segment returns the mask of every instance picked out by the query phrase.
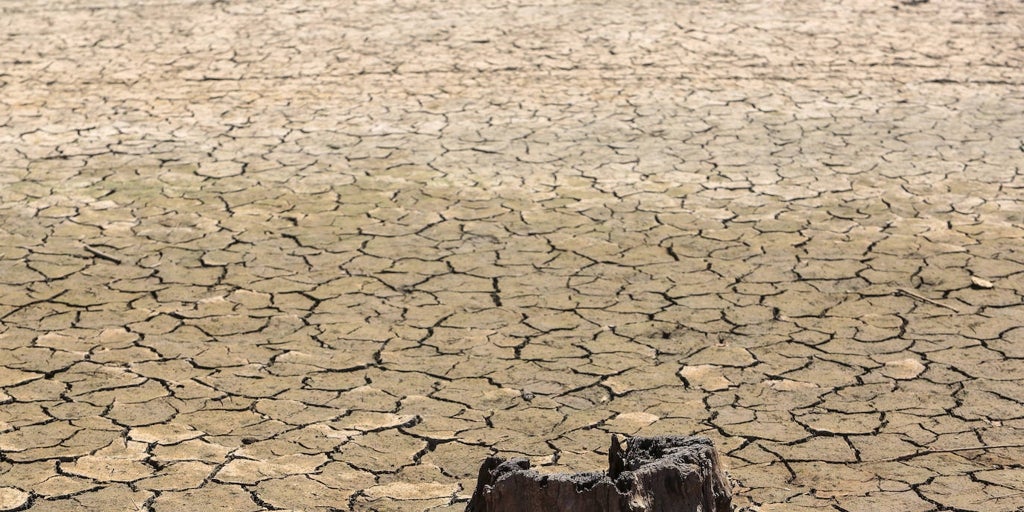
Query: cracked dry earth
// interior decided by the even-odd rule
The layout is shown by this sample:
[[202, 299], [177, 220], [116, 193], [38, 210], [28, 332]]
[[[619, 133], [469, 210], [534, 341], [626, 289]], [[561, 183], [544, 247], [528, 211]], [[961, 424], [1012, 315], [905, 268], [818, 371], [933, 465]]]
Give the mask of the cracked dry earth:
[[67, 511], [301, 510], [456, 511], [465, 508], [481, 460], [488, 455], [525, 456], [552, 472], [603, 468], [610, 434], [704, 434], [715, 440], [737, 489], [736, 508], [753, 511], [1024, 511], [1024, 51], [1024, 4], [1018, 1], [597, 2], [251, 1], [5, 0], [0, 15], [0, 510]]

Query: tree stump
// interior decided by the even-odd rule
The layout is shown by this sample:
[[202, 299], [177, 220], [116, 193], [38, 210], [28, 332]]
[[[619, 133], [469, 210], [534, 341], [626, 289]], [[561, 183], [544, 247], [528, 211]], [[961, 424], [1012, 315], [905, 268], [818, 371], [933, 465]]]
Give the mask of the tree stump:
[[607, 471], [543, 475], [531, 469], [529, 461], [521, 458], [488, 457], [481, 466], [475, 491], [465, 512], [729, 512], [731, 508], [731, 488], [711, 439], [697, 436], [627, 437], [624, 451], [618, 438], [613, 435], [609, 455], [609, 467]]

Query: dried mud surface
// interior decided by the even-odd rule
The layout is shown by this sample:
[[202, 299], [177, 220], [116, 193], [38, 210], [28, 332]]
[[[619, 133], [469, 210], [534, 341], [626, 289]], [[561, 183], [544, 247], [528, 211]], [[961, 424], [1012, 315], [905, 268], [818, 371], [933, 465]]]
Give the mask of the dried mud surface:
[[6, 0], [0, 11], [0, 510], [231, 510], [457, 511], [466, 507], [480, 461], [489, 454], [527, 457], [550, 472], [603, 468], [609, 435], [705, 434], [715, 440], [736, 486], [736, 505], [750, 511], [1024, 511], [1024, 80], [1024, 4], [1018, 1], [599, 2], [251, 1]]

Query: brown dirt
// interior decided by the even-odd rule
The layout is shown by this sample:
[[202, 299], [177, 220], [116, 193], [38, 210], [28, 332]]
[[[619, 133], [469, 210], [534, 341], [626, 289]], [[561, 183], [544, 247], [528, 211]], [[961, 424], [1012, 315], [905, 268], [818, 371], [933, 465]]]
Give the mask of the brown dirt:
[[867, 1], [750, 2], [336, 2], [75, 0], [56, 4], [9, 0], [0, 9], [0, 510], [308, 510], [453, 511], [465, 508], [481, 460], [488, 455], [525, 456], [551, 472], [602, 468], [609, 435], [704, 434], [715, 440], [736, 486], [737, 505], [751, 511], [1024, 511], [1024, 87], [1023, 4], [1017, 1], [900, 3]]

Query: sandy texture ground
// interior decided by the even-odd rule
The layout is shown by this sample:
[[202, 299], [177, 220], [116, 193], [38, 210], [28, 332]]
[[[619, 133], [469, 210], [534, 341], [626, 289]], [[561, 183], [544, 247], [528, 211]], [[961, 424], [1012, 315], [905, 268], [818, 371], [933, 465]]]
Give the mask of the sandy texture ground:
[[702, 433], [714, 438], [737, 488], [736, 507], [762, 511], [1024, 511], [1024, 5], [1019, 1], [623, 1], [254, 1], [2, 0], [0, 21], [0, 511], [463, 510], [479, 463], [488, 454], [527, 456], [550, 472], [602, 468], [610, 434]]

